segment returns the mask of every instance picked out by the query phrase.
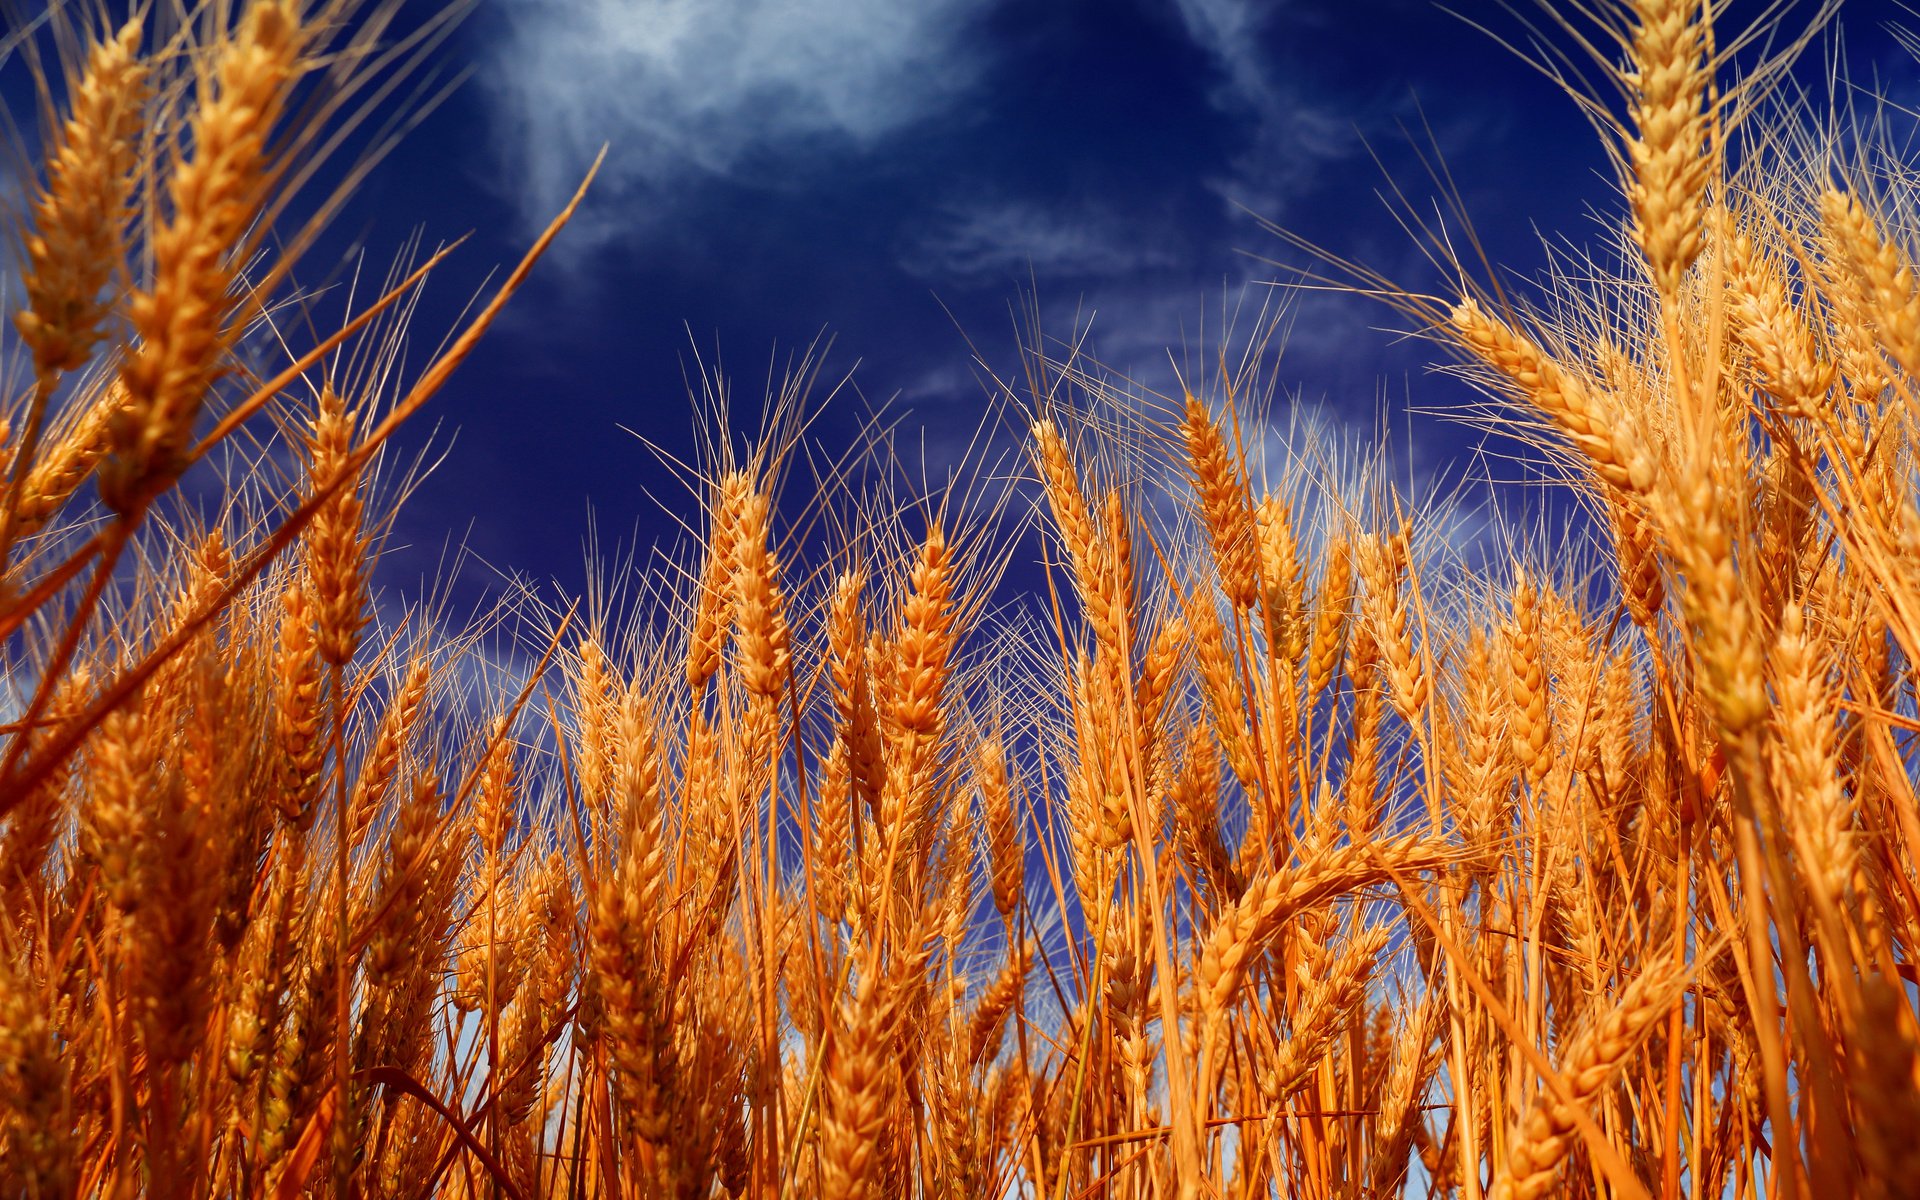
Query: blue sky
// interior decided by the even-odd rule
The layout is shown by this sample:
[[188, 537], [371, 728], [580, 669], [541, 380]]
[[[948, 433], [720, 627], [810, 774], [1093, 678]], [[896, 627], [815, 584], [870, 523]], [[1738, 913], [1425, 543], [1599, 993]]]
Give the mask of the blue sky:
[[[675, 532], [654, 496], [684, 511], [687, 499], [640, 439], [689, 455], [695, 432], [684, 383], [695, 351], [736, 378], [741, 412], [763, 389], [769, 362], [830, 334], [829, 376], [857, 370], [814, 429], [829, 447], [848, 441], [870, 406], [891, 401], [934, 463], [969, 436], [988, 404], [971, 355], [1012, 368], [1017, 304], [1033, 288], [1045, 330], [1062, 336], [1090, 319], [1092, 348], [1108, 363], [1164, 385], [1168, 348], [1195, 347], [1235, 300], [1256, 306], [1305, 259], [1261, 227], [1257, 216], [1418, 289], [1439, 283], [1379, 193], [1391, 183], [1428, 213], [1436, 191], [1415, 151], [1439, 150], [1494, 261], [1525, 277], [1542, 266], [1541, 234], [1595, 243], [1617, 211], [1600, 146], [1576, 106], [1497, 39], [1526, 40], [1533, 5], [1459, 0], [1453, 13], [1425, 0], [482, 0], [432, 59], [441, 80], [469, 73], [371, 176], [304, 271], [322, 277], [351, 250], [382, 266], [416, 229], [426, 244], [474, 235], [433, 281], [414, 323], [422, 357], [496, 265], [510, 263], [561, 202], [603, 142], [608, 163], [576, 222], [492, 335], [405, 441], [448, 451], [410, 504], [391, 571], [433, 576], [446, 540], [464, 541], [485, 561], [578, 590], [590, 510], [604, 540], [651, 543]], [[1309, 293], [1295, 298], [1295, 326], [1277, 375], [1287, 392], [1363, 432], [1384, 412], [1405, 467], [1421, 479], [1469, 470], [1475, 435], [1433, 414], [1469, 399], [1454, 381], [1429, 374], [1429, 347], [1403, 338], [1404, 318], [1371, 301]], [[1916, 69], [1881, 27], [1903, 13], [1891, 0], [1853, 0], [1841, 11], [1853, 73], [1902, 80]]]

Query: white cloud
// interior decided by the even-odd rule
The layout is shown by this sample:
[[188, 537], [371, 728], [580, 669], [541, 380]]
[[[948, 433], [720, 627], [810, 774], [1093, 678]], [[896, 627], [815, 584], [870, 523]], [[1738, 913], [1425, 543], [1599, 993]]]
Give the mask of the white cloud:
[[1313, 180], [1326, 162], [1359, 153], [1363, 147], [1355, 124], [1366, 124], [1366, 116], [1315, 98], [1293, 73], [1266, 51], [1272, 40], [1269, 26], [1287, 6], [1266, 0], [1171, 0], [1188, 37], [1212, 59], [1220, 76], [1209, 93], [1212, 104], [1221, 112], [1253, 121], [1254, 128], [1247, 145], [1235, 156], [1229, 171], [1208, 182], [1234, 208], [1245, 206], [1263, 217], [1280, 218], [1288, 201]]
[[1137, 229], [1116, 214], [1086, 202], [1055, 205], [1024, 201], [994, 201], [951, 207], [933, 218], [902, 257], [904, 269], [924, 278], [972, 283], [1025, 279], [1029, 272], [1045, 281], [1124, 276], [1140, 271], [1177, 266], [1182, 260], [1175, 248], [1176, 232]]
[[860, 152], [951, 104], [971, 84], [979, 65], [969, 39], [973, 22], [988, 0], [537, 0], [501, 0], [506, 29], [485, 72], [503, 163], [530, 221], [545, 222], [603, 142], [611, 145], [600, 191], [658, 203], [694, 179], [748, 174], [777, 181], [783, 168], [823, 147]]
[[1213, 58], [1223, 73], [1223, 85], [1215, 94], [1216, 103], [1265, 110], [1277, 99], [1269, 66], [1258, 50], [1261, 32], [1272, 11], [1272, 5], [1250, 3], [1246, 0], [1174, 0], [1174, 7], [1190, 38]]

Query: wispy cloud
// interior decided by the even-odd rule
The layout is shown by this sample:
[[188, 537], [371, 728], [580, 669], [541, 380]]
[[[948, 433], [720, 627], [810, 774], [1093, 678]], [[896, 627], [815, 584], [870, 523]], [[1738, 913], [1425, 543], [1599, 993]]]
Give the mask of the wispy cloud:
[[1209, 181], [1228, 203], [1270, 218], [1280, 218], [1287, 203], [1330, 162], [1359, 153], [1362, 145], [1355, 128], [1359, 115], [1345, 101], [1337, 106], [1315, 96], [1300, 70], [1272, 54], [1274, 24], [1285, 14], [1287, 6], [1259, 0], [1171, 0], [1189, 38], [1210, 56], [1220, 74], [1209, 97], [1220, 112], [1248, 121], [1253, 128], [1248, 142], [1226, 171]]
[[1260, 49], [1263, 32], [1275, 6], [1239, 0], [1173, 0], [1173, 6], [1193, 42], [1212, 56], [1224, 75], [1215, 95], [1216, 103], [1265, 109], [1275, 100], [1275, 76]]
[[860, 153], [954, 103], [975, 79], [982, 60], [970, 34], [987, 0], [514, 0], [501, 0], [501, 31], [485, 73], [503, 169], [529, 218], [544, 221], [603, 141], [611, 147], [600, 193], [637, 202], [620, 208], [642, 214], [702, 178], [748, 177], [773, 183], [797, 163], [824, 153]]
[[922, 225], [901, 257], [902, 267], [921, 278], [973, 284], [1023, 280], [1029, 275], [1052, 282], [1124, 276], [1178, 265], [1180, 234], [1175, 228], [1145, 229], [1117, 213], [1086, 200], [1055, 204], [1018, 199], [951, 206]]

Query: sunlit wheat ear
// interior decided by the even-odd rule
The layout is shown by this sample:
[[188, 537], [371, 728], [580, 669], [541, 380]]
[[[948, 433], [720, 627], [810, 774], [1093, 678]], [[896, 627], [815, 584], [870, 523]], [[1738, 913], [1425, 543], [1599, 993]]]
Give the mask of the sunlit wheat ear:
[[1729, 211], [1716, 211], [1715, 233], [1728, 245], [1725, 256], [1733, 331], [1743, 348], [1751, 355], [1763, 385], [1785, 412], [1814, 419], [1822, 415], [1827, 407], [1827, 396], [1836, 378], [1836, 364], [1823, 357], [1823, 347], [1789, 293], [1782, 265], [1761, 252]]
[[1041, 420], [1033, 428], [1035, 454], [1057, 534], [1066, 552], [1095, 638], [1103, 645], [1118, 646], [1121, 616], [1112, 551], [1088, 501], [1066, 443], [1052, 420]]
[[303, 830], [311, 822], [320, 769], [324, 757], [322, 689], [323, 673], [316, 640], [314, 609], [308, 593], [297, 578], [284, 590], [277, 652], [274, 703], [276, 741], [279, 754], [279, 774], [271, 795], [283, 819]]
[[1316, 975], [1302, 980], [1303, 988], [1294, 1008], [1292, 1033], [1275, 1056], [1259, 1068], [1259, 1087], [1272, 1103], [1282, 1102], [1304, 1084], [1353, 1010], [1365, 1000], [1366, 987], [1388, 938], [1388, 930], [1377, 927], [1365, 930], [1344, 945]]
[[1010, 920], [1018, 905], [1024, 884], [1025, 845], [1021, 830], [1021, 821], [1003, 742], [997, 737], [983, 738], [975, 757], [975, 777], [983, 810], [987, 837], [990, 886], [995, 906], [1003, 920]]
[[909, 577], [910, 590], [902, 608], [895, 650], [900, 682], [888, 715], [899, 729], [924, 737], [937, 738], [942, 730], [942, 699], [954, 640], [953, 617], [954, 560], [944, 530], [936, 521], [930, 523]]
[[139, 55], [142, 32], [138, 22], [128, 22], [115, 36], [94, 45], [70, 101], [68, 116], [56, 132], [55, 147], [46, 160], [47, 183], [32, 205], [34, 231], [27, 239], [27, 268], [22, 277], [27, 304], [14, 318], [22, 339], [33, 351], [36, 371], [42, 376], [84, 367], [101, 338], [112, 301], [101, 296], [125, 262], [125, 231], [130, 220], [147, 98], [147, 67]]
[[1347, 822], [1357, 836], [1370, 835], [1379, 817], [1378, 793], [1382, 776], [1382, 732], [1386, 701], [1381, 672], [1381, 653], [1371, 625], [1357, 620], [1348, 639], [1345, 670], [1353, 691], [1351, 723], [1346, 740], [1347, 763], [1340, 796], [1347, 811]]
[[321, 661], [336, 669], [352, 660], [368, 616], [365, 605], [367, 563], [363, 538], [364, 505], [360, 495], [360, 482], [351, 464], [355, 421], [345, 399], [330, 387], [324, 389], [313, 421], [309, 447], [309, 481], [313, 490], [336, 489], [319, 508], [305, 535], [308, 582], [316, 612], [316, 642]]
[[729, 472], [717, 485], [709, 505], [710, 530], [704, 567], [700, 576], [688, 646], [686, 673], [689, 686], [697, 693], [719, 669], [722, 653], [732, 622], [732, 606], [735, 599], [732, 584], [740, 526], [751, 492], [751, 479], [745, 472]]
[[518, 824], [517, 806], [520, 794], [520, 784], [510, 727], [504, 717], [496, 720], [491, 733], [493, 744], [481, 766], [479, 782], [475, 791], [473, 833], [483, 856], [496, 863], [505, 853]]
[[1261, 605], [1276, 641], [1272, 651], [1290, 673], [1297, 669], [1307, 647], [1308, 625], [1303, 616], [1304, 583], [1300, 548], [1290, 507], [1279, 495], [1266, 495], [1255, 506], [1255, 521], [1258, 532], [1258, 552]]
[[624, 813], [623, 869], [632, 873], [628, 885], [636, 890], [641, 911], [657, 912], [667, 880], [667, 840], [662, 748], [652, 706], [638, 682], [629, 687], [621, 702], [619, 750], [615, 765], [616, 798]]
[[1308, 658], [1308, 688], [1311, 696], [1319, 696], [1331, 685], [1342, 655], [1354, 584], [1349, 541], [1344, 538], [1336, 538], [1329, 544], [1325, 572], [1316, 600]]
[[1508, 794], [1512, 755], [1504, 722], [1507, 683], [1502, 677], [1484, 634], [1473, 632], [1464, 662], [1460, 743], [1447, 762], [1450, 789], [1458, 806], [1453, 820], [1477, 868], [1489, 870], [1499, 857], [1499, 843], [1504, 840], [1511, 814], [1504, 802]]
[[1006, 959], [1000, 970], [981, 992], [967, 1021], [966, 1061], [971, 1067], [992, 1063], [1003, 1033], [1008, 1016], [1026, 983], [1030, 957], [1029, 948], [1023, 943], [1017, 942], [1009, 947]]
[[832, 685], [835, 725], [814, 818], [814, 856], [812, 879], [816, 910], [831, 921], [842, 918], [847, 900], [854, 828], [863, 813], [877, 814], [883, 780], [879, 738], [865, 658], [867, 643], [862, 601], [866, 578], [858, 571], [842, 572], [836, 581], [828, 615], [828, 670]]
[[822, 1174], [822, 1196], [828, 1200], [858, 1200], [874, 1194], [882, 1158], [882, 1139], [898, 1087], [893, 1049], [898, 1013], [883, 967], [868, 957], [859, 960], [853, 993], [841, 1003], [836, 1040], [825, 1070], [819, 1151]]
[[1365, 586], [1362, 598], [1362, 614], [1373, 627], [1375, 638], [1382, 651], [1383, 663], [1395, 709], [1408, 724], [1419, 725], [1429, 697], [1430, 683], [1414, 641], [1414, 631], [1408, 598], [1407, 539], [1404, 532], [1361, 541], [1360, 574]]
[[188, 126], [189, 149], [171, 170], [166, 218], [151, 234], [152, 281], [128, 299], [128, 318], [138, 340], [119, 373], [129, 399], [112, 423], [113, 453], [99, 471], [103, 501], [118, 512], [131, 513], [169, 485], [182, 469], [195, 421], [237, 332], [229, 320], [240, 302], [234, 289], [243, 256], [258, 239], [252, 225], [265, 205], [276, 172], [268, 144], [304, 66], [303, 56], [311, 35], [296, 7], [281, 0], [260, 0], [247, 6], [237, 29], [217, 44], [200, 80]]
[[1779, 636], [1773, 648], [1770, 663], [1775, 704], [1770, 751], [1778, 794], [1794, 798], [1787, 812], [1789, 828], [1804, 878], [1820, 903], [1837, 914], [1851, 884], [1858, 847], [1855, 831], [1855, 806], [1846, 793], [1836, 748], [1833, 716], [1837, 703], [1823, 644], [1810, 635], [1801, 606], [1789, 603], [1783, 612]]
[[1506, 379], [1521, 398], [1532, 403], [1555, 422], [1607, 483], [1630, 493], [1646, 493], [1655, 481], [1655, 462], [1630, 414], [1610, 409], [1599, 397], [1531, 341], [1483, 309], [1476, 301], [1468, 300], [1455, 307], [1451, 315], [1452, 331], [1464, 347]]
[[1189, 393], [1186, 397], [1181, 432], [1193, 489], [1200, 502], [1200, 511], [1223, 590], [1229, 601], [1242, 612], [1250, 609], [1259, 593], [1261, 574], [1257, 567], [1255, 530], [1246, 483], [1224, 435], [1200, 400]]
[[1630, 119], [1635, 129], [1626, 149], [1632, 172], [1628, 190], [1635, 217], [1634, 236], [1645, 253], [1663, 297], [1678, 297], [1681, 278], [1701, 252], [1701, 207], [1717, 164], [1709, 146], [1710, 114], [1705, 103], [1712, 78], [1708, 56], [1708, 5], [1705, 0], [1633, 0], [1635, 26], [1629, 48]]
[[1551, 729], [1549, 711], [1549, 687], [1542, 647], [1537, 592], [1533, 581], [1523, 574], [1512, 589], [1512, 611], [1502, 630], [1508, 676], [1507, 721], [1513, 755], [1527, 783], [1537, 791], [1550, 769]]
[[732, 582], [732, 607], [739, 667], [749, 691], [764, 701], [776, 700], [784, 691], [791, 666], [792, 654], [781, 565], [772, 543], [772, 496], [762, 489], [749, 496], [742, 508], [733, 546]]
[[[116, 379], [97, 388], [80, 390], [74, 402], [85, 407], [76, 419], [50, 430], [51, 441], [42, 446], [16, 486], [11, 532], [16, 537], [30, 536], [48, 525], [78, 492], [108, 449], [109, 426], [126, 402], [126, 393]], [[18, 453], [27, 455], [27, 448], [22, 444]]]
[[1243, 986], [1252, 959], [1259, 954], [1285, 921], [1305, 908], [1390, 877], [1384, 863], [1403, 873], [1429, 869], [1446, 861], [1452, 851], [1443, 840], [1406, 837], [1365, 847], [1339, 846], [1300, 866], [1284, 869], [1252, 882], [1239, 902], [1224, 914], [1206, 940], [1196, 966], [1199, 1008], [1211, 1020], [1221, 1020]]
[[1637, 975], [1600, 1019], [1575, 1038], [1561, 1054], [1558, 1070], [1571, 1096], [1564, 1102], [1547, 1091], [1518, 1123], [1512, 1136], [1506, 1160], [1489, 1193], [1491, 1200], [1531, 1200], [1551, 1193], [1558, 1168], [1575, 1143], [1575, 1106], [1583, 1110], [1600, 1098], [1645, 1036], [1678, 999], [1689, 967], [1682, 962], [1663, 962]]
[[1244, 688], [1234, 658], [1234, 649], [1220, 619], [1218, 607], [1209, 585], [1187, 598], [1184, 609], [1196, 670], [1213, 729], [1227, 755], [1229, 765], [1243, 786], [1251, 788], [1258, 778]]
[[617, 684], [599, 633], [591, 630], [583, 636], [568, 669], [572, 693], [575, 730], [568, 749], [579, 791], [591, 815], [604, 823], [613, 823], [611, 784], [612, 756], [618, 729]]
[[623, 846], [616, 864], [603, 876], [590, 900], [585, 951], [590, 1004], [583, 1010], [591, 1025], [582, 1035], [604, 1043], [617, 1072], [617, 1094], [622, 1105], [621, 1126], [646, 1143], [661, 1143], [668, 1136], [671, 1125], [666, 1089], [672, 1087], [672, 1031], [666, 1025], [669, 1000], [658, 977], [654, 931], [660, 916], [642, 907], [644, 861]]
[[1654, 629], [1666, 598], [1666, 590], [1656, 532], [1643, 502], [1616, 492], [1609, 495], [1609, 515], [1613, 525], [1619, 584], [1623, 602], [1631, 619], [1643, 629]]
[[1765, 689], [1760, 631], [1735, 551], [1734, 530], [1730, 528], [1726, 488], [1718, 485], [1711, 472], [1703, 471], [1658, 494], [1660, 521], [1664, 528], [1687, 531], [1671, 548], [1686, 585], [1679, 596], [1698, 660], [1699, 687], [1728, 739], [1743, 740], [1766, 717], [1769, 705]]
[[372, 742], [361, 759], [347, 810], [347, 848], [355, 849], [363, 842], [388, 800], [409, 748], [422, 733], [422, 712], [432, 681], [431, 663], [423, 656], [415, 657], [385, 711]]
[[1853, 195], [1829, 190], [1820, 197], [1820, 217], [1829, 245], [1840, 253], [1869, 304], [1873, 331], [1889, 355], [1910, 375], [1920, 370], [1920, 305], [1916, 305], [1914, 274], [1897, 247], [1883, 236], [1871, 214]]
[[1369, 1157], [1370, 1182], [1378, 1195], [1390, 1195], [1401, 1183], [1407, 1174], [1409, 1154], [1419, 1133], [1418, 1097], [1424, 1093], [1438, 1062], [1432, 1045], [1443, 1009], [1436, 996], [1430, 995], [1408, 1010], [1402, 1005], [1406, 1023], [1395, 1042], [1393, 1059], [1382, 1088], [1381, 1111]]
[[422, 904], [437, 885], [436, 874], [444, 869], [439, 785], [431, 774], [423, 771], [412, 776], [408, 798], [400, 805], [389, 830], [386, 851], [381, 868], [381, 878], [372, 903], [373, 932], [367, 948], [366, 975], [370, 987], [394, 986], [399, 980], [408, 953], [417, 934]]

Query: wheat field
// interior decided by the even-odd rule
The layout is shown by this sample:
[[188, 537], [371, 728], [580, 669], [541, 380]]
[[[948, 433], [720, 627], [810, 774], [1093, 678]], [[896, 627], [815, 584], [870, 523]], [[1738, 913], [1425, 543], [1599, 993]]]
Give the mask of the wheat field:
[[[1528, 444], [1582, 514], [1562, 530], [1463, 556], [1432, 505], [1327, 454], [1268, 455], [1259, 354], [1196, 376], [1185, 394], [1145, 401], [1037, 348], [1007, 396], [1014, 459], [972, 488], [913, 491], [841, 468], [800, 479], [808, 371], [790, 376], [751, 450], [721, 428], [698, 461], [699, 505], [651, 586], [572, 598], [525, 595], [467, 627], [378, 583], [408, 479], [388, 439], [444, 385], [566, 224], [569, 207], [424, 366], [400, 353], [416, 289], [445, 253], [405, 261], [328, 326], [299, 322], [295, 267], [344, 192], [315, 194], [316, 167], [398, 62], [353, 0], [234, 0], [171, 28], [73, 19], [66, 53], [34, 69], [51, 116], [21, 196], [20, 288], [6, 342], [0, 613], [9, 701], [0, 749], [0, 1194], [24, 1197], [888, 1198], [1889, 1197], [1920, 1195], [1920, 709], [1918, 163], [1778, 94], [1779, 69], [1731, 70], [1734, 49], [1796, 29], [1726, 30], [1722, 3], [1606, 0], [1590, 47], [1612, 92], [1585, 98], [1618, 168], [1611, 241], [1518, 294], [1462, 267], [1453, 294], [1411, 294], [1353, 269], [1484, 396], [1485, 427]], [[1007, 549], [1038, 544], [1040, 589], [1007, 601]]]

